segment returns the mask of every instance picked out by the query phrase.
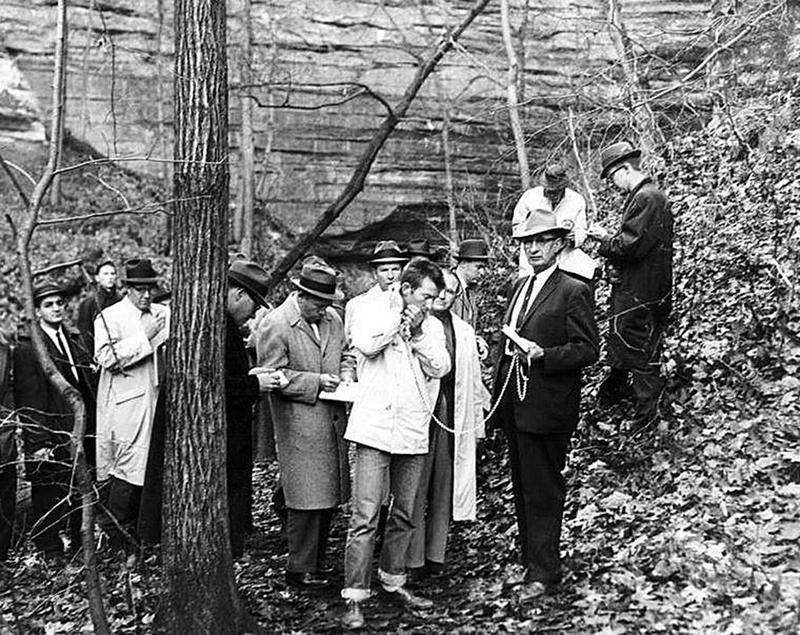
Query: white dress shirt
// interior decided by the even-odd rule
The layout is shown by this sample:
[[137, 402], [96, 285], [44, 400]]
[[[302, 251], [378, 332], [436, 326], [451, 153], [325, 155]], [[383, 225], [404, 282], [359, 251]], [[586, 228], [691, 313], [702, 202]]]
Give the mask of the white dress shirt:
[[[40, 320], [40, 325], [43, 331], [51, 340], [59, 351], [66, 347], [65, 352], [70, 365], [71, 371], [76, 381], [79, 381], [79, 376], [71, 350], [68, 343], [68, 339], [62, 328], [56, 329], [46, 323], [42, 320]], [[58, 338], [59, 330], [61, 333], [61, 339]]]
[[[515, 300], [515, 303], [510, 318], [509, 325], [516, 330], [516, 326], [521, 313], [524, 316], [528, 312], [534, 301], [547, 281], [556, 269], [557, 265], [553, 263], [550, 267], [539, 273], [535, 277], [530, 276], [526, 279]], [[514, 348], [511, 342], [507, 339], [505, 349], [505, 354], [511, 356], [514, 352]], [[533, 284], [533, 289], [527, 302], [523, 308], [523, 303], [528, 290], [531, 284]]]

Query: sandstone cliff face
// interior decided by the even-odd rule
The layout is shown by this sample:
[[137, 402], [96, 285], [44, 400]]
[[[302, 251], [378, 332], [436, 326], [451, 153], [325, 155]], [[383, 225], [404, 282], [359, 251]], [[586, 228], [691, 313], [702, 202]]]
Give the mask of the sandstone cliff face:
[[[472, 4], [463, 0], [272, 0], [253, 2], [255, 88], [247, 90], [260, 105], [255, 110], [258, 196], [274, 216], [295, 232], [305, 229], [344, 186], [362, 149], [385, 114], [384, 105], [368, 95], [347, 99], [362, 84], [392, 104], [398, 100], [416, 70], [416, 61], [447, 25], [458, 22]], [[444, 167], [441, 134], [443, 108], [450, 108], [453, 175], [459, 198], [492, 207], [517, 194], [518, 177], [504, 110], [506, 61], [500, 30], [499, 3], [493, 3], [468, 29], [456, 50], [449, 53], [379, 157], [362, 194], [337, 224], [338, 230], [353, 229], [384, 216], [399, 206], [444, 200]], [[74, 136], [110, 156], [169, 158], [171, 143], [172, 5], [164, 0], [83, 0], [70, 4], [70, 51], [68, 71], [67, 127]], [[535, 169], [544, 140], [558, 140], [564, 133], [562, 109], [568, 104], [581, 105], [618, 94], [620, 73], [607, 24], [608, 0], [512, 0], [513, 21], [524, 42], [524, 118]], [[50, 98], [55, 8], [49, 0], [5, 0], [0, 7], [0, 139], [42, 139]], [[622, 13], [632, 40], [673, 65], [651, 63], [643, 69], [650, 86], [672, 79], [692, 64], [709, 44], [701, 34], [710, 21], [709, 1], [626, 0]], [[231, 95], [232, 191], [236, 193], [240, 114], [240, 4], [230, 2], [229, 38]], [[166, 163], [137, 161], [126, 165], [161, 175]], [[620, 114], [612, 112], [599, 120], [604, 125]]]

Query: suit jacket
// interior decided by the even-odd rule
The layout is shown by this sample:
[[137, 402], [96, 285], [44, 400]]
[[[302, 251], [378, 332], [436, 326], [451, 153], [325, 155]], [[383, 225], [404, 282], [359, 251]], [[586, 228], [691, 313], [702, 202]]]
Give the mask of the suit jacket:
[[[512, 377], [507, 389], [513, 400], [513, 409], [516, 428], [525, 432], [539, 434], [571, 433], [577, 428], [583, 368], [597, 361], [599, 356], [598, 331], [594, 316], [591, 290], [588, 285], [556, 269], [546, 282], [523, 318], [518, 331], [521, 336], [537, 343], [544, 349], [544, 357], [533, 362], [527, 372], [529, 379], [524, 401], [520, 401], [516, 386], [516, 378]], [[503, 334], [500, 341], [494, 379], [494, 402], [498, 399], [506, 375], [499, 376], [503, 359], [507, 339]], [[526, 277], [516, 284], [503, 322], [508, 324], [516, 299], [525, 286]], [[510, 422], [498, 421], [505, 426]]]
[[319, 400], [321, 373], [339, 374], [342, 361], [344, 334], [342, 319], [331, 307], [317, 326], [321, 337], [316, 338], [311, 327], [301, 316], [294, 294], [263, 319], [257, 334], [258, 366], [282, 370], [290, 382], [283, 389], [271, 391], [270, 398], [282, 483], [288, 508], [309, 510], [332, 508], [346, 501], [349, 495], [349, 474], [346, 449], [342, 436], [345, 423], [344, 409], [341, 403]]
[[[67, 469], [70, 461], [70, 435], [75, 421], [68, 403], [46, 376], [38, 360], [30, 334], [22, 334], [19, 339], [19, 344], [14, 350], [14, 396], [22, 428], [25, 451], [28, 456], [41, 448], [54, 450], [54, 460]], [[38, 329], [48, 352], [56, 367], [67, 382], [79, 390], [86, 409], [87, 435], [94, 431], [94, 407], [95, 403], [94, 384], [88, 357], [80, 344], [77, 334], [64, 330], [66, 343], [70, 350], [78, 372], [77, 380], [71, 371], [69, 362], [37, 323], [33, 328]], [[38, 469], [29, 464], [27, 469]]]
[[252, 462], [252, 431], [253, 407], [260, 395], [259, 383], [256, 377], [248, 374], [251, 365], [240, 330], [232, 318], [226, 315], [225, 382], [225, 390], [227, 425], [227, 458], [229, 466], [249, 466]]

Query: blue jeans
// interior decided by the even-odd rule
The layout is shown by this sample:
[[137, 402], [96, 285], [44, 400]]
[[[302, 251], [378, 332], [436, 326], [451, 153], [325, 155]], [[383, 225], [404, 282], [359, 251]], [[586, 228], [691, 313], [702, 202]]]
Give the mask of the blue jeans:
[[406, 553], [414, 530], [413, 517], [414, 505], [426, 455], [405, 455], [393, 454], [362, 445], [356, 445], [353, 491], [351, 501], [351, 514], [345, 553], [345, 568], [343, 597], [347, 599], [363, 600], [369, 597], [372, 560], [380, 507], [384, 497], [384, 484], [388, 478], [390, 491], [393, 501], [386, 528], [379, 564], [379, 571], [383, 585], [391, 588], [401, 586], [405, 583], [405, 571]]

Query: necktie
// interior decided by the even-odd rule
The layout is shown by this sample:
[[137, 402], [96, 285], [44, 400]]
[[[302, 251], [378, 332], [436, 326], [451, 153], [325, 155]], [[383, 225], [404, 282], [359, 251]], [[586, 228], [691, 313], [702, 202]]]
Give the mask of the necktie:
[[536, 275], [532, 275], [526, 291], [516, 320], [515, 329], [518, 331], [525, 317], [535, 284]]
[[63, 332], [60, 328], [56, 333], [57, 342], [61, 353], [65, 361], [69, 366], [72, 374], [76, 381], [79, 381], [79, 379], [77, 371], [73, 364], [71, 359], [68, 353], [67, 345], [65, 340], [63, 336]]

